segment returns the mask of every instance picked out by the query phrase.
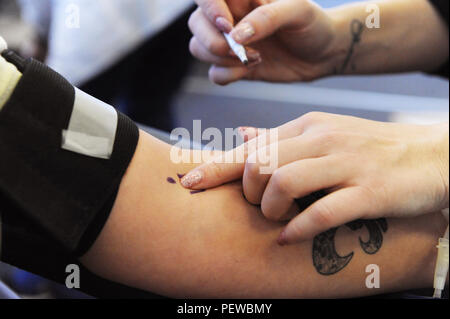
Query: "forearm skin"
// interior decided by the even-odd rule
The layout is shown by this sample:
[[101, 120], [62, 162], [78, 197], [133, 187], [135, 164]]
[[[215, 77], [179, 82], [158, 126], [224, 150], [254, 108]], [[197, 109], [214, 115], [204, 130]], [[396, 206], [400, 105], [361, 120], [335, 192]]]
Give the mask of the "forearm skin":
[[[177, 184], [167, 183], [167, 176], [176, 178], [176, 174], [187, 172], [193, 165], [174, 165], [169, 160], [170, 147], [143, 134], [134, 158], [122, 183], [116, 204], [106, 225], [97, 241], [82, 261], [93, 272], [108, 279], [170, 297], [217, 298], [336, 298], [363, 296], [415, 288], [430, 287], [432, 283], [437, 240], [445, 230], [441, 214], [434, 214], [410, 220], [388, 220], [389, 230], [384, 234], [382, 248], [375, 255], [368, 255], [361, 248], [358, 238], [368, 239], [366, 230], [352, 231], [343, 227], [338, 230], [336, 237], [336, 250], [342, 256], [355, 252], [349, 265], [334, 275], [325, 276], [318, 273], [312, 262], [312, 241], [288, 247], [277, 246], [276, 239], [283, 228], [282, 224], [269, 222], [262, 215], [258, 207], [250, 206], [242, 196], [242, 190], [239, 184], [233, 184], [193, 195]], [[381, 273], [381, 289], [369, 289], [365, 286], [366, 268], [370, 264], [379, 265]]]
[[[330, 48], [330, 55], [334, 60], [335, 74], [368, 74], [422, 71], [434, 71], [444, 64], [449, 54], [449, 44], [448, 27], [439, 14], [427, 0], [384, 0], [378, 1], [359, 2], [329, 9], [328, 12], [334, 22], [335, 30], [335, 38]], [[366, 20], [372, 12], [367, 12], [366, 9], [369, 4], [376, 4], [380, 10], [380, 28], [367, 28]], [[363, 26], [359, 42], [354, 44], [354, 52], [349, 52], [354, 40], [351, 30], [352, 21], [359, 21]], [[349, 64], [345, 64], [350, 55]]]

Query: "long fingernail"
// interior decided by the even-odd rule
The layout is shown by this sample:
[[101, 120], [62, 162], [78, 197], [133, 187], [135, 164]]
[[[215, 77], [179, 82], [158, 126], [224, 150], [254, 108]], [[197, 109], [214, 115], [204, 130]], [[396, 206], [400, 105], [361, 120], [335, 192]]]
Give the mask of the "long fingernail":
[[279, 236], [277, 240], [277, 241], [280, 246], [284, 246], [288, 244], [287, 238], [287, 234], [285, 229]]
[[252, 37], [255, 35], [255, 31], [252, 25], [248, 23], [244, 23], [240, 24], [232, 31], [231, 35], [235, 41], [242, 44], [248, 41]]
[[182, 178], [181, 182], [182, 186], [186, 188], [190, 188], [194, 187], [199, 184], [202, 180], [203, 179], [203, 175], [201, 171], [192, 171]]
[[238, 130], [238, 132], [240, 136], [244, 141], [244, 142], [248, 142], [249, 138], [247, 134], [246, 133], [246, 129], [247, 131], [248, 127], [239, 127]]
[[239, 135], [243, 138], [244, 142], [247, 142], [252, 139], [256, 137], [257, 133], [257, 129], [253, 127], [239, 127], [238, 130]]
[[258, 51], [250, 50], [251, 49], [247, 50], [247, 56], [249, 60], [249, 61], [253, 62], [252, 61], [260, 60], [261, 59], [261, 55]]
[[262, 63], [262, 59], [261, 54], [257, 51], [253, 51], [247, 50], [247, 56], [249, 60], [248, 68], [249, 67], [255, 66], [257, 65], [261, 63]]
[[260, 58], [254, 61], [252, 61], [247, 65], [247, 69], [248, 68], [250, 69], [259, 65], [263, 62], [262, 58]]
[[218, 17], [216, 20], [216, 25], [218, 29], [222, 32], [229, 33], [232, 31], [233, 25], [226, 19], [222, 17]]

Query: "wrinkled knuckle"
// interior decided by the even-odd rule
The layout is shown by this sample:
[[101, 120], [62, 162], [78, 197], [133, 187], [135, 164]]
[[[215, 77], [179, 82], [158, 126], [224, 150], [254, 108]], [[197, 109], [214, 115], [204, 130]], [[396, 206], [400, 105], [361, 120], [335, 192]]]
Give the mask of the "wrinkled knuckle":
[[290, 226], [291, 230], [291, 231], [293, 234], [298, 235], [304, 233], [304, 231], [301, 226], [301, 224], [295, 221], [294, 220]]
[[319, 144], [319, 145], [328, 146], [332, 146], [338, 142], [339, 140], [339, 134], [330, 130], [325, 130], [325, 131], [318, 133], [315, 137], [315, 142]]
[[361, 218], [370, 218], [373, 212], [377, 212], [384, 211], [384, 205], [389, 207], [390, 203], [388, 192], [386, 188], [384, 183], [378, 183], [376, 182], [371, 185], [360, 185], [357, 189], [358, 191], [356, 196], [361, 200], [365, 202], [365, 209], [361, 211]]
[[205, 46], [207, 50], [211, 53], [215, 55], [221, 55], [219, 54], [223, 51], [222, 44], [221, 42], [215, 39], [210, 39], [206, 44]]
[[306, 125], [312, 125], [318, 123], [322, 120], [324, 116], [322, 112], [309, 112], [301, 117], [301, 119], [304, 123]]
[[276, 169], [271, 178], [272, 184], [279, 193], [287, 195], [291, 195], [291, 181], [289, 177], [280, 169]]
[[334, 217], [334, 212], [325, 204], [321, 202], [316, 203], [316, 204], [311, 212], [311, 219], [314, 224], [329, 229], [333, 223]]
[[207, 16], [213, 20], [215, 20], [217, 17], [216, 9], [216, 5], [215, 1], [207, 1], [203, 3], [201, 7], [201, 10], [205, 12]]
[[222, 178], [223, 174], [222, 166], [219, 163], [215, 162], [211, 162], [209, 165], [208, 170], [210, 177], [214, 179], [218, 179]]
[[264, 6], [260, 8], [259, 13], [259, 18], [264, 25], [268, 25], [275, 24], [279, 13], [277, 7], [273, 6]]

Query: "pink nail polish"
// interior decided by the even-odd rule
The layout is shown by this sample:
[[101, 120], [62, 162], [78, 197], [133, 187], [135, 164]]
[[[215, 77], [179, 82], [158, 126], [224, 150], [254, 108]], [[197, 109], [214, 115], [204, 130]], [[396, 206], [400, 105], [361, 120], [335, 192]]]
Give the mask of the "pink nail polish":
[[252, 37], [255, 35], [255, 31], [252, 25], [248, 23], [243, 23], [239, 25], [232, 31], [232, 33], [231, 34], [234, 40], [239, 43], [243, 44], [248, 41]]
[[203, 178], [203, 174], [199, 171], [194, 171], [192, 172], [191, 172], [182, 178], [181, 183], [185, 188], [191, 188], [197, 185], [201, 182]]
[[262, 60], [261, 55], [258, 51], [253, 51], [247, 50], [247, 56], [250, 62], [254, 62], [260, 60]]
[[244, 140], [244, 142], [248, 142], [249, 140], [253, 139], [258, 135], [258, 131], [256, 128], [252, 127], [243, 127], [239, 128], [239, 133]]
[[240, 136], [244, 141], [245, 143], [248, 142], [249, 138], [246, 132], [248, 128], [249, 127], [239, 127], [238, 130], [238, 132]]
[[247, 66], [248, 68], [252, 68], [257, 66], [261, 64], [263, 61], [261, 57], [260, 59], [258, 59], [249, 63]]
[[284, 246], [288, 244], [287, 240], [286, 231], [283, 231], [279, 236], [277, 241], [280, 246]]
[[216, 20], [216, 25], [218, 29], [222, 32], [229, 33], [232, 31], [233, 26], [229, 21], [222, 17], [218, 17]]

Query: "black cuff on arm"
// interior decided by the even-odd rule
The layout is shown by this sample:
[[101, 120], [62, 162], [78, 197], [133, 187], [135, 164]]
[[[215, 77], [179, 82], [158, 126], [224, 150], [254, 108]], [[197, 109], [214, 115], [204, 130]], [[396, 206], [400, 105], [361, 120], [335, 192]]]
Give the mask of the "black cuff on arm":
[[[119, 113], [113, 151], [109, 159], [102, 159], [83, 155], [62, 149], [62, 132], [68, 129], [75, 100], [75, 88], [58, 74], [37, 61], [28, 60], [23, 69], [23, 75], [10, 99], [0, 113], [0, 193], [18, 207], [24, 218], [28, 219], [52, 238], [69, 253], [81, 256], [90, 248], [105, 224], [115, 200], [122, 178], [134, 154], [139, 136], [138, 128], [131, 120]], [[16, 212], [7, 211], [3, 214], [11, 214]]]

